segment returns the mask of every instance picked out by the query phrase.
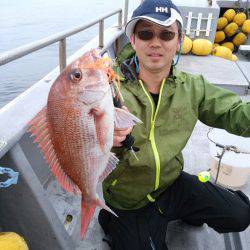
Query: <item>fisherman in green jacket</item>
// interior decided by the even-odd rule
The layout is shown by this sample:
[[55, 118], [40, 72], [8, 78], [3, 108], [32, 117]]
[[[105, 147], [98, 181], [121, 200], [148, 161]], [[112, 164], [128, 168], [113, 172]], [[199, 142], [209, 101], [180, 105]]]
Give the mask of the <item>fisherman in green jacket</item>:
[[[136, 125], [133, 129], [129, 128], [123, 130], [115, 129], [113, 149], [120, 161], [117, 167], [105, 180], [103, 184], [104, 197], [106, 202], [119, 217], [116, 217], [102, 209], [99, 215], [99, 221], [105, 233], [112, 238], [111, 248], [116, 250], [167, 249], [165, 238], [168, 222], [173, 220], [180, 219], [192, 225], [200, 225], [204, 223], [221, 233], [242, 231], [246, 229], [250, 222], [250, 206], [249, 199], [240, 191], [234, 191], [220, 187], [209, 182], [203, 183], [198, 180], [197, 176], [191, 175], [183, 171], [183, 164], [182, 151], [188, 140], [198, 119], [209, 126], [225, 129], [231, 133], [247, 137], [250, 137], [250, 103], [243, 103], [240, 97], [229, 91], [215, 86], [209, 83], [200, 75], [196, 76], [183, 72], [178, 72], [173, 65], [173, 59], [176, 53], [179, 53], [183, 36], [182, 31], [183, 22], [179, 10], [170, 0], [146, 0], [134, 11], [131, 19], [126, 26], [125, 31], [130, 40], [132, 48], [128, 44], [117, 60], [116, 70], [121, 75], [121, 92], [124, 99], [124, 103], [128, 110], [142, 120], [143, 124]], [[140, 149], [136, 154], [139, 161], [127, 150], [121, 144], [130, 132], [135, 139], [135, 146]]]

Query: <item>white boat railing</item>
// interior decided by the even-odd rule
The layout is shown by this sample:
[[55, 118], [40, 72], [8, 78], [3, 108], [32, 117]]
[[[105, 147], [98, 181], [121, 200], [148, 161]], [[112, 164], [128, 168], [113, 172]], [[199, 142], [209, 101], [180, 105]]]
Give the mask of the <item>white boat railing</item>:
[[66, 66], [66, 38], [72, 36], [93, 26], [99, 23], [99, 47], [102, 48], [104, 47], [104, 20], [114, 15], [118, 14], [118, 28], [121, 29], [127, 22], [129, 0], [125, 0], [124, 14], [121, 8], [113, 11], [90, 22], [86, 24], [78, 26], [68, 30], [64, 31], [58, 33], [44, 38], [17, 48], [0, 54], [0, 66], [4, 65], [10, 62], [27, 55], [57, 42], [59, 42], [59, 57], [60, 73]]

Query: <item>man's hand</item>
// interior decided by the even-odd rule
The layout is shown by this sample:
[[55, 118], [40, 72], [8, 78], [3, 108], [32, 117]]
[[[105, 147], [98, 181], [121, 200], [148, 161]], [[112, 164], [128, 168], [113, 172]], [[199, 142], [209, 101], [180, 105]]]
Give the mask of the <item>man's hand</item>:
[[113, 143], [113, 147], [120, 147], [122, 146], [121, 142], [123, 142], [126, 138], [127, 135], [131, 133], [132, 129], [132, 127], [128, 128], [123, 128], [125, 129], [116, 128], [115, 126], [114, 131], [114, 136]]
[[[125, 128], [119, 128], [115, 127], [114, 130], [114, 136], [113, 143], [113, 147], [120, 147], [122, 146], [121, 142], [123, 142], [126, 138], [127, 135], [131, 133], [133, 127]], [[123, 106], [122, 109], [123, 109], [128, 112], [129, 112], [128, 108], [125, 106]]]

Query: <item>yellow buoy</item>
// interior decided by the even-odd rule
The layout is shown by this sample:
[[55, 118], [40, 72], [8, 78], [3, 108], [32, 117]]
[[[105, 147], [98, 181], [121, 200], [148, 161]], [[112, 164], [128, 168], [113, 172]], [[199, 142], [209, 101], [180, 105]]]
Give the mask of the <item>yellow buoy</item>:
[[250, 32], [250, 19], [246, 20], [243, 24], [242, 29], [243, 32], [249, 34]]
[[192, 41], [189, 37], [185, 36], [183, 40], [181, 54], [187, 54], [191, 51], [192, 47]]
[[213, 46], [213, 48], [220, 46], [220, 44], [216, 43], [214, 43]]
[[217, 43], [221, 42], [225, 39], [225, 35], [224, 31], [216, 31], [215, 36], [214, 42]]
[[196, 39], [193, 41], [192, 52], [193, 54], [198, 55], [203, 55], [201, 56], [209, 55], [211, 53], [213, 45], [212, 44], [209, 40], [205, 39]]
[[247, 41], [247, 36], [242, 32], [238, 33], [233, 39], [233, 43], [237, 46], [239, 46], [243, 44]]
[[228, 22], [232, 22], [234, 17], [236, 14], [235, 10], [233, 9], [228, 9], [223, 15], [223, 17], [226, 17], [228, 21]]
[[238, 26], [242, 26], [246, 19], [246, 14], [243, 12], [239, 13], [234, 16], [233, 22], [237, 24]]
[[222, 44], [221, 45], [228, 48], [232, 51], [234, 50], [234, 44], [231, 42], [226, 42]]
[[226, 26], [228, 23], [228, 21], [226, 17], [220, 17], [217, 22], [217, 30], [221, 30], [226, 27]]
[[210, 172], [208, 171], [203, 171], [199, 173], [198, 176], [199, 181], [204, 183], [210, 180]]
[[236, 55], [232, 54], [232, 56], [231, 60], [233, 61], [237, 61], [238, 59], [238, 57]]
[[227, 37], [229, 37], [233, 36], [236, 32], [238, 28], [238, 25], [237, 24], [233, 22], [233, 23], [228, 24], [225, 28], [224, 31]]
[[0, 249], [3, 250], [28, 250], [28, 247], [26, 243], [22, 237], [17, 234], [13, 232], [4, 232], [0, 233]]
[[225, 59], [231, 60], [232, 58], [232, 51], [228, 48], [223, 46], [219, 46], [219, 47], [214, 48], [212, 52], [212, 55], [224, 58]]

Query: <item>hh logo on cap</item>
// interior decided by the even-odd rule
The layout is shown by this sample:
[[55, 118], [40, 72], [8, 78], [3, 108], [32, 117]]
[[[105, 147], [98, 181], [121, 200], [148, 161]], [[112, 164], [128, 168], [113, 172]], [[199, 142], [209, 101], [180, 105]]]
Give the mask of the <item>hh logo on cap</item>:
[[158, 12], [163, 12], [168, 13], [168, 8], [166, 7], [156, 7], [155, 11]]

